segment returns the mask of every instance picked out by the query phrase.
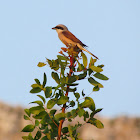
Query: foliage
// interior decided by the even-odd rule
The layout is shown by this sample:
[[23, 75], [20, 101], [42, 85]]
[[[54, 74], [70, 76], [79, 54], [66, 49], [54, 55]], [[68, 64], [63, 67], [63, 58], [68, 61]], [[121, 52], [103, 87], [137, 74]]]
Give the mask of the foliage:
[[[56, 82], [56, 86], [47, 86], [47, 77], [45, 73], [44, 74], [42, 83], [37, 79], [35, 79], [35, 83], [31, 85], [32, 89], [31, 89], [30, 93], [35, 94], [42, 92], [40, 95], [37, 95], [39, 99], [36, 101], [31, 102], [31, 104], [35, 104], [37, 105], [25, 110], [26, 115], [24, 115], [24, 120], [30, 120], [31, 124], [24, 127], [22, 132], [29, 132], [28, 136], [21, 137], [25, 140], [40, 140], [38, 139], [45, 140], [68, 140], [69, 137], [73, 140], [80, 140], [77, 130], [86, 123], [89, 123], [94, 126], [98, 128], [102, 128], [105, 126], [99, 120], [95, 118], [95, 114], [96, 114], [102, 110], [96, 108], [94, 100], [90, 97], [85, 95], [84, 90], [80, 93], [77, 89], [78, 85], [79, 85], [78, 81], [85, 80], [89, 82], [93, 87], [93, 92], [99, 91], [104, 86], [97, 80], [109, 80], [106, 76], [101, 73], [103, 70], [104, 65], [95, 65], [97, 60], [91, 57], [89, 64], [88, 60], [85, 54], [81, 51], [81, 57], [78, 56], [79, 53], [74, 50], [65, 49], [63, 48], [62, 50], [68, 53], [68, 56], [64, 55], [62, 51], [60, 53], [55, 60], [46, 59], [46, 62], [39, 62], [38, 67], [42, 67], [48, 65], [52, 70], [51, 75], [55, 82]], [[78, 122], [74, 126], [70, 125], [63, 127], [63, 123], [67, 120], [67, 121], [72, 122], [77, 116], [81, 117], [85, 123], [82, 124]], [[75, 100], [70, 100], [69, 93], [74, 95]], [[54, 107], [60, 107], [60, 109], [57, 113], [57, 111]], [[36, 132], [35, 136], [33, 136], [32, 132]], [[91, 111], [87, 111], [88, 108]], [[71, 111], [66, 111], [68, 109]], [[47, 98], [47, 103], [46, 101]]]

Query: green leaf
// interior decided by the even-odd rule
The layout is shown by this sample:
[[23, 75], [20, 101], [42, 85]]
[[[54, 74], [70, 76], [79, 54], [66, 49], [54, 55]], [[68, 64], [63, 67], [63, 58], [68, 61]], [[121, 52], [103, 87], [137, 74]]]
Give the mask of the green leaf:
[[61, 75], [64, 76], [65, 67], [61, 64]]
[[78, 89], [76, 87], [74, 88], [69, 88], [69, 92], [74, 92]]
[[80, 99], [80, 94], [78, 93], [74, 93], [74, 95], [78, 101], [79, 97]]
[[55, 86], [55, 89], [54, 94], [60, 87], [63, 88], [64, 86], [64, 84], [59, 84], [59, 86], [58, 84], [56, 88]]
[[36, 103], [41, 106], [43, 106], [43, 105], [42, 101], [34, 101], [29, 103]]
[[63, 77], [60, 78], [60, 83], [63, 84], [67, 83], [68, 81], [68, 77], [63, 76]]
[[34, 106], [36, 107], [31, 107], [30, 110], [31, 113], [36, 115], [45, 110], [42, 106]]
[[102, 80], [108, 80], [109, 78], [104, 75], [100, 73], [97, 73], [93, 75], [95, 77]]
[[57, 82], [55, 83], [60, 84], [60, 80], [58, 74], [54, 72], [52, 72], [52, 78]]
[[42, 134], [41, 135], [41, 131], [37, 131], [36, 135], [34, 139], [35, 140], [39, 140], [40, 139]]
[[75, 106], [75, 102], [72, 100], [70, 103], [70, 107], [74, 107]]
[[46, 62], [48, 63], [51, 68], [52, 66], [52, 61], [51, 60], [46, 58]]
[[82, 117], [83, 116], [85, 112], [84, 109], [80, 109], [78, 112], [79, 117]]
[[50, 117], [48, 113], [46, 112], [45, 116], [44, 116], [40, 122], [40, 124], [42, 124], [46, 125], [47, 122], [49, 124], [52, 123], [52, 119], [50, 119]]
[[57, 55], [57, 58], [61, 60], [68, 60], [68, 58], [64, 56], [60, 55]]
[[72, 119], [68, 119], [69, 122], [72, 122]]
[[57, 111], [56, 109], [53, 109], [50, 111], [50, 115], [54, 117], [54, 116]]
[[39, 121], [37, 120], [35, 120], [35, 126], [39, 126]]
[[32, 84], [31, 87], [33, 88], [40, 87], [40, 85], [36, 84]]
[[22, 136], [23, 140], [34, 140], [31, 133], [30, 132], [28, 136]]
[[83, 59], [83, 63], [85, 68], [87, 67], [87, 63], [88, 63], [86, 55], [82, 52], [81, 55]]
[[77, 83], [73, 83], [69, 84], [66, 85], [70, 86], [76, 86], [80, 84]]
[[93, 73], [92, 69], [89, 68], [88, 70], [88, 74], [89, 76]]
[[71, 112], [67, 112], [66, 115], [66, 116], [69, 120], [70, 116], [71, 118], [72, 116]]
[[89, 65], [89, 67], [93, 65], [94, 65], [97, 60], [98, 59], [94, 59], [91, 57]]
[[25, 140], [33, 140], [33, 138], [29, 138], [28, 136], [22, 136], [22, 139]]
[[52, 87], [46, 87], [45, 92], [45, 97], [47, 98], [51, 97], [52, 93]]
[[64, 104], [68, 101], [68, 97], [66, 96], [62, 96], [58, 99], [57, 104], [60, 105]]
[[40, 67], [42, 67], [46, 65], [45, 63], [41, 62], [39, 62], [37, 66]]
[[35, 126], [33, 125], [28, 125], [24, 127], [22, 131], [23, 132], [32, 132], [34, 130]]
[[50, 109], [55, 105], [57, 101], [54, 99], [50, 99], [52, 100], [49, 100], [47, 104], [47, 108]]
[[42, 140], [51, 140], [47, 138], [49, 137], [45, 136], [40, 139]]
[[102, 129], [103, 127], [104, 129], [104, 126], [101, 121], [98, 120], [94, 118], [90, 118], [87, 123], [88, 123], [92, 124], [98, 128]]
[[78, 80], [79, 77], [75, 75], [71, 76], [70, 76], [68, 80], [68, 83], [73, 83], [77, 80]]
[[22, 139], [25, 140], [29, 140], [28, 136], [22, 136]]
[[71, 138], [73, 138], [72, 132], [73, 134], [72, 126], [68, 125], [68, 130]]
[[86, 111], [83, 116], [84, 116], [84, 121], [86, 121], [86, 118], [89, 118], [89, 114], [88, 111]]
[[32, 89], [31, 88], [30, 93], [37, 93], [41, 92], [41, 88], [37, 87]]
[[71, 112], [73, 118], [75, 118], [77, 115], [77, 110], [75, 109], [74, 108]]
[[102, 110], [103, 108], [99, 109], [98, 109], [94, 111], [90, 114], [90, 118], [93, 118], [95, 114], [96, 114]]
[[78, 62], [78, 66], [77, 71], [81, 71], [85, 69], [83, 65]]
[[43, 129], [45, 129], [43, 132], [44, 134], [49, 133], [49, 129], [47, 124], [46, 128], [44, 125]]
[[40, 98], [40, 100], [41, 98], [45, 105], [46, 101], [45, 98], [43, 96], [39, 95], [36, 95]]
[[53, 61], [53, 67], [52, 68], [57, 71], [59, 68], [59, 60], [57, 59]]
[[97, 67], [103, 68], [104, 67], [103, 63], [102, 65], [98, 65]]
[[98, 113], [98, 112], [102, 111], [103, 108], [95, 110], [94, 114]]
[[58, 59], [54, 60], [51, 60], [47, 59], [47, 61], [49, 65], [51, 68], [51, 69], [58, 70], [59, 68], [59, 60]]
[[26, 120], [30, 120], [30, 118], [28, 116], [24, 115], [24, 119]]
[[44, 74], [44, 78], [43, 83], [43, 87], [45, 87], [47, 81], [47, 77], [45, 73]]
[[85, 95], [83, 89], [82, 91], [82, 95], [84, 98]]
[[40, 85], [41, 85], [39, 80], [38, 79], [34, 79], [37, 84]]
[[42, 111], [38, 114], [33, 116], [33, 118], [37, 119], [41, 119], [48, 113], [46, 111]]
[[89, 78], [88, 79], [89, 83], [95, 86], [98, 86], [99, 88], [103, 88], [103, 85], [98, 82], [91, 77]]
[[65, 118], [65, 113], [59, 113], [55, 115], [56, 122], [57, 121], [59, 121]]
[[78, 75], [78, 80], [80, 80], [84, 79], [87, 75], [87, 71], [86, 71], [83, 73]]
[[88, 108], [93, 111], [95, 110], [95, 104], [92, 98], [90, 97], [85, 97], [85, 101], [82, 103], [80, 105], [81, 108]]
[[31, 113], [29, 109], [24, 109], [25, 113], [30, 117]]
[[99, 91], [99, 86], [98, 85], [94, 87], [93, 90], [94, 91]]
[[94, 66], [94, 65], [90, 66], [89, 68], [96, 72], [102, 72], [104, 70], [102, 68]]
[[63, 134], [68, 133], [68, 127], [63, 127], [62, 132]]

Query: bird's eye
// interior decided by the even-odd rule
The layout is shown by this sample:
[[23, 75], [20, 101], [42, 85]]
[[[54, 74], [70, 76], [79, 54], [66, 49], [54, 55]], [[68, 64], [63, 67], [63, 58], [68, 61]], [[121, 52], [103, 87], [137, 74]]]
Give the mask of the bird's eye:
[[54, 27], [58, 29], [64, 30], [64, 28], [59, 26]]

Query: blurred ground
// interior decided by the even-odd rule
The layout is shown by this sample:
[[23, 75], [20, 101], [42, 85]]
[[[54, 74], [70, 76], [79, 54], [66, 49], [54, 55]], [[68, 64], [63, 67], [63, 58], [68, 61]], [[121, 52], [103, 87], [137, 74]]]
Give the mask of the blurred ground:
[[[101, 118], [98, 117], [103, 123], [105, 127], [104, 129], [98, 129], [95, 127], [89, 124], [85, 125], [81, 128], [79, 130], [82, 139], [85, 140], [129, 140], [140, 140], [140, 118], [131, 118], [124, 116], [120, 116], [122, 117], [112, 118], [112, 119], [100, 117]], [[6, 104], [2, 103], [0, 103], [0, 140], [22, 140], [21, 136], [25, 135], [25, 133], [20, 132], [22, 129], [28, 122], [23, 119], [23, 115], [24, 113], [23, 108], [19, 107], [12, 107]], [[80, 118], [75, 118], [77, 119], [73, 122], [75, 123], [78, 121], [80, 121]]]

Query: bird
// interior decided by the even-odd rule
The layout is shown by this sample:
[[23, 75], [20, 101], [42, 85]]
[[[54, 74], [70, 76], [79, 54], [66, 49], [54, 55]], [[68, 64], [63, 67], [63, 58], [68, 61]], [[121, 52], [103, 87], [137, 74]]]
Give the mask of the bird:
[[79, 49], [87, 52], [93, 56], [97, 59], [99, 58], [93, 54], [84, 47], [88, 47], [83, 43], [74, 35], [70, 32], [66, 26], [62, 24], [58, 24], [58, 25], [52, 28], [52, 29], [56, 30], [56, 31], [58, 34], [59, 39], [61, 40], [63, 44], [64, 44], [68, 47], [76, 47], [76, 45]]

